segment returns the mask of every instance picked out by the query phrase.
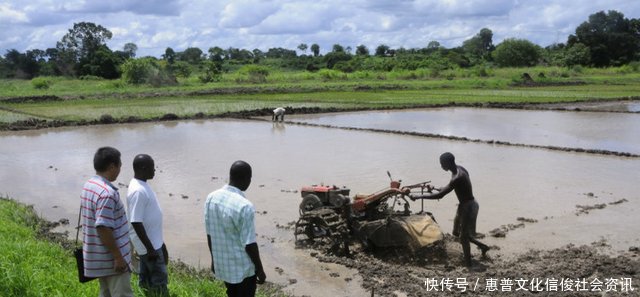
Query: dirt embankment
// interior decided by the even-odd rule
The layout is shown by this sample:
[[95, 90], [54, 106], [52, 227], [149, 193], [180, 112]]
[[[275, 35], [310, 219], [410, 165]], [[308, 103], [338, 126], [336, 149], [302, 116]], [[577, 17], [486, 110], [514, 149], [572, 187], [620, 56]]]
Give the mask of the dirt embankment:
[[[187, 115], [179, 115], [168, 113], [157, 117], [143, 118], [132, 116], [121, 118], [115, 118], [108, 114], [102, 115], [99, 119], [89, 120], [69, 120], [45, 119], [34, 117], [10, 123], [0, 123], [0, 130], [8, 130], [12, 131], [38, 129], [68, 126], [80, 126], [106, 124], [148, 122], [174, 120], [227, 118], [248, 118], [272, 115], [272, 108], [261, 108], [263, 109], [246, 110], [216, 114], [206, 114], [201, 112]], [[589, 102], [591, 103], [616, 101], [640, 101], [640, 96], [635, 97], [623, 97], [615, 99], [596, 99], [584, 101], [579, 100], [560, 103], [506, 103], [498, 102], [476, 103], [461, 103], [451, 102], [443, 104], [415, 104], [403, 106], [359, 107], [342, 108], [334, 107], [295, 107], [286, 106], [287, 114], [308, 114], [376, 110], [458, 107], [488, 108], [509, 109], [536, 110], [582, 111], [578, 108], [573, 108], [573, 104]], [[170, 96], [186, 95], [193, 96], [216, 94], [237, 94], [270, 93], [264, 88], [249, 88], [243, 87], [238, 90], [234, 88], [210, 90], [176, 94], [171, 93], [119, 94], [109, 96], [139, 97]], [[48, 101], [58, 101], [76, 99], [82, 99], [84, 97], [72, 98], [53, 96], [27, 96], [23, 97], [4, 98], [0, 102], [11, 103], [30, 103]], [[622, 111], [588, 110], [592, 112], [624, 112]], [[393, 86], [382, 86], [377, 89], [397, 89]], [[12, 112], [20, 113], [20, 111], [6, 108], [0, 108]], [[489, 143], [504, 144], [510, 144], [497, 141], [488, 141]], [[276, 93], [283, 91], [276, 88], [269, 92]], [[436, 136], [442, 138], [442, 136], [428, 134], [418, 136]], [[455, 140], [460, 137], [450, 137], [445, 137]], [[463, 137], [459, 140], [470, 141]], [[356, 85], [355, 90], [361, 90]], [[624, 113], [639, 113], [628, 111]], [[404, 134], [413, 134], [408, 131]], [[425, 133], [412, 133], [416, 135]]]

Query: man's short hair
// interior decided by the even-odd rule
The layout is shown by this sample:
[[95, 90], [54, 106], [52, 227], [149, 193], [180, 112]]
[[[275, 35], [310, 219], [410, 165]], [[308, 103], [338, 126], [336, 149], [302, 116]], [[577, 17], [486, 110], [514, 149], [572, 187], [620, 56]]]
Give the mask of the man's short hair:
[[252, 169], [250, 165], [246, 162], [241, 160], [237, 161], [235, 161], [232, 165], [230, 169], [230, 180], [232, 180], [238, 182], [248, 180], [251, 178], [252, 173]]
[[137, 172], [144, 169], [148, 164], [154, 160], [148, 155], [146, 154], [139, 154], [134, 158], [133, 162], [133, 166], [134, 172]]
[[440, 162], [444, 164], [455, 164], [455, 158], [453, 154], [449, 152], [444, 152], [440, 157]]
[[94, 156], [93, 165], [94, 163], [94, 169], [98, 172], [103, 172], [108, 169], [109, 165], [113, 164], [117, 165], [121, 163], [121, 153], [116, 149], [112, 147], [100, 147], [96, 152]]

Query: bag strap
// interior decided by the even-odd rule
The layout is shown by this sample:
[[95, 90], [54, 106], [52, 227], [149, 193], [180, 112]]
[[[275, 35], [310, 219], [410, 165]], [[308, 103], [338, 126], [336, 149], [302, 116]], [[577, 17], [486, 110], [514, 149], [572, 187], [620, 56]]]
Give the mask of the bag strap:
[[78, 220], [76, 228], [77, 230], [75, 244], [76, 248], [78, 246], [79, 232], [81, 227], [80, 224], [81, 215], [82, 207], [82, 203], [81, 203], [79, 211]]

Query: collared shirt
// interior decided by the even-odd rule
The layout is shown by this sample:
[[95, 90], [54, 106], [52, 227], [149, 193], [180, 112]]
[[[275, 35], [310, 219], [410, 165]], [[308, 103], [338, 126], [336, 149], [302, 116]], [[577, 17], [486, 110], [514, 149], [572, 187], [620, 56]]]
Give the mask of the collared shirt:
[[101, 226], [107, 227], [112, 229], [115, 242], [126, 262], [130, 266], [131, 259], [130, 246], [128, 231], [129, 228], [124, 205], [120, 199], [118, 189], [105, 179], [99, 176], [94, 176], [85, 183], [81, 195], [81, 209], [82, 221], [84, 265], [85, 275], [89, 277], [101, 277], [120, 274], [114, 270], [114, 258], [100, 239], [98, 235], [96, 227]]
[[[156, 195], [147, 182], [133, 178], [130, 183], [128, 188], [127, 201], [129, 223], [142, 223], [146, 234], [154, 250], [160, 249], [164, 243], [162, 231], [163, 223], [163, 214], [158, 202]], [[130, 231], [130, 238], [138, 255], [143, 255], [147, 254], [147, 249], [139, 238], [132, 225]]]
[[255, 209], [252, 203], [246, 199], [244, 193], [236, 187], [225, 185], [224, 187], [209, 194], [206, 201], [204, 211], [206, 232], [211, 238], [212, 254], [215, 266], [215, 276], [228, 283], [235, 284], [240, 283], [243, 279], [255, 275], [255, 267], [245, 249], [246, 245], [256, 242], [254, 219]]

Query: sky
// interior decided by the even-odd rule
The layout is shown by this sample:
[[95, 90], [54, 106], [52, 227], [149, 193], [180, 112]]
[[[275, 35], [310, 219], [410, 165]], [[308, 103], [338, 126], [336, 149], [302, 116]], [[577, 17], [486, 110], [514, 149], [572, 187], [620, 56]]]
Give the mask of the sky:
[[113, 33], [113, 38], [106, 43], [113, 50], [122, 50], [125, 43], [133, 42], [138, 46], [137, 56], [161, 56], [168, 46], [178, 52], [190, 47], [198, 47], [205, 52], [212, 47], [268, 50], [274, 46], [295, 50], [299, 44], [319, 44], [322, 53], [330, 51], [334, 43], [354, 49], [359, 45], [366, 45], [372, 53], [378, 45], [384, 44], [394, 48], [424, 48], [432, 40], [448, 48], [460, 46], [464, 40], [471, 38], [484, 27], [493, 31], [493, 41], [496, 45], [506, 38], [526, 39], [544, 47], [553, 43], [566, 42], [568, 36], [593, 13], [600, 11], [617, 10], [629, 18], [640, 18], [640, 1], [636, 0], [354, 0], [81, 0], [0, 0], [0, 56], [12, 48], [21, 51], [54, 47], [76, 22], [90, 22], [101, 25]]

